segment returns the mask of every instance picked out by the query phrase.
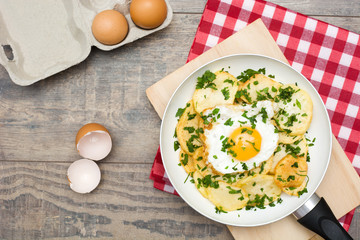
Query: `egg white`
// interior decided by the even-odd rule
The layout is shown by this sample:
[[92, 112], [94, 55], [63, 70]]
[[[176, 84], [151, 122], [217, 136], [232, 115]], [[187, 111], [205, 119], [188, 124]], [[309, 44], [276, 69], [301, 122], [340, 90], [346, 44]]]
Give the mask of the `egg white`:
[[[204, 134], [206, 138], [205, 143], [208, 154], [208, 163], [211, 163], [215, 170], [223, 174], [242, 172], [258, 167], [264, 161], [268, 160], [272, 155], [277, 146], [279, 137], [277, 133], [275, 133], [275, 127], [270, 121], [274, 114], [272, 102], [268, 101], [260, 101], [255, 105], [225, 105], [210, 109], [204, 112], [204, 116], [211, 114], [215, 108], [219, 109], [217, 114], [212, 117], [213, 121], [211, 129], [205, 129]], [[246, 161], [240, 161], [234, 158], [222, 150], [222, 139], [229, 137], [234, 130], [240, 127], [247, 127], [251, 128], [252, 124], [248, 118], [252, 117], [256, 115], [255, 128], [260, 134], [262, 139], [260, 150], [257, 155]], [[268, 115], [263, 123], [263, 116], [260, 112], [263, 107]], [[225, 123], [229, 118], [234, 123], [231, 125], [225, 125]], [[246, 112], [246, 117], [242, 116]]]

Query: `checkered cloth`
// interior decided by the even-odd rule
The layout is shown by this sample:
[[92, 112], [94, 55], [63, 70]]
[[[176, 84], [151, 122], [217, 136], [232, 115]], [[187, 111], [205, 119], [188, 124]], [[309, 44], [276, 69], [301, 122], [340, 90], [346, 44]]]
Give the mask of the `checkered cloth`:
[[[206, 5], [192, 46], [188, 57], [188, 61], [192, 60], [253, 21], [260, 17], [265, 24], [292, 67], [299, 71], [310, 81], [320, 94], [326, 106], [331, 120], [333, 132], [355, 169], [360, 175], [360, 113], [359, 109], [360, 101], [360, 42], [358, 34], [343, 29], [309, 17], [268, 2], [260, 0], [238, 0], [234, 1], [228, 0], [208, 0]], [[163, 167], [160, 154], [158, 150], [151, 172], [150, 178], [154, 180], [154, 187], [171, 193], [177, 194], [168, 179]], [[354, 210], [340, 219], [340, 223], [348, 230], [354, 213]]]

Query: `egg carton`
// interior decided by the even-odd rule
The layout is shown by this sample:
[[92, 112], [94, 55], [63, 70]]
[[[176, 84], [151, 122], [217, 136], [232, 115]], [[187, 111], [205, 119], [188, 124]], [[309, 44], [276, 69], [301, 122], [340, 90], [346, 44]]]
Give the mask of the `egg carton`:
[[[90, 53], [92, 45], [102, 50], [108, 51], [119, 47], [167, 27], [170, 23], [173, 17], [173, 13], [168, 0], [165, 0], [167, 7], [167, 16], [164, 22], [158, 27], [154, 29], [148, 30], [137, 27], [131, 19], [129, 8], [131, 0], [18, 0], [4, 1], [0, 0], [0, 43], [2, 48], [0, 48], [0, 64], [4, 66], [14, 83], [23, 86], [29, 85], [64, 70], [85, 60]], [[102, 44], [95, 39], [91, 31], [92, 22], [96, 14], [106, 9], [114, 9], [123, 14], [128, 22], [129, 27], [129, 31], [125, 39], [117, 45], [106, 45]]]

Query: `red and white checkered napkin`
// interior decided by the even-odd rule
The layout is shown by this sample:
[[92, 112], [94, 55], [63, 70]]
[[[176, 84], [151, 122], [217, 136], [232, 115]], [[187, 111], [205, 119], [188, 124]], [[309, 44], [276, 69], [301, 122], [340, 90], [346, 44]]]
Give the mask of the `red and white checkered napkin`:
[[[261, 18], [291, 65], [309, 79], [321, 96], [327, 108], [331, 120], [333, 133], [336, 137], [358, 173], [360, 174], [360, 113], [359, 109], [360, 103], [360, 35], [295, 12], [274, 4], [260, 0], [238, 0], [234, 1], [228, 0], [208, 0], [187, 60], [192, 60], [256, 19]], [[152, 168], [150, 178], [154, 180], [154, 187], [171, 193], [177, 194], [168, 179], [163, 167], [159, 150]], [[353, 215], [354, 209], [340, 220], [345, 229], [349, 228]]]

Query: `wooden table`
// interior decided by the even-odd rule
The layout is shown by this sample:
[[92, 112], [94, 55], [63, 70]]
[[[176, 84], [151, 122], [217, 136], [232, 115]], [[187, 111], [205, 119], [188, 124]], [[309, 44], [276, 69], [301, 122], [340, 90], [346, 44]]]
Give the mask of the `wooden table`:
[[[212, 221], [200, 215], [191, 208], [179, 197], [154, 189], [149, 174], [159, 142], [159, 130], [161, 122], [145, 95], [145, 89], [184, 64], [191, 46], [206, 1], [175, 0], [170, 1], [174, 11], [173, 22], [166, 29], [110, 52], [104, 52], [94, 48], [88, 58], [80, 64], [36, 84], [26, 87], [16, 86], [10, 79], [4, 68], [0, 66], [0, 239], [28, 239], [61, 238], [77, 239], [83, 237], [127, 239], [233, 239], [226, 226]], [[66, 171], [71, 162], [81, 158], [75, 149], [74, 139], [78, 129], [87, 122], [97, 122], [105, 125], [111, 133], [113, 140], [113, 148], [111, 154], [99, 163], [102, 173], [102, 180], [97, 189], [90, 194], [82, 195], [70, 190], [66, 177]], [[360, 5], [357, 0], [340, 1], [330, 0], [297, 1], [291, 0], [277, 0], [272, 2], [289, 8], [355, 32], [360, 33]], [[356, 239], [360, 239], [360, 208], [357, 208], [349, 233]]]

